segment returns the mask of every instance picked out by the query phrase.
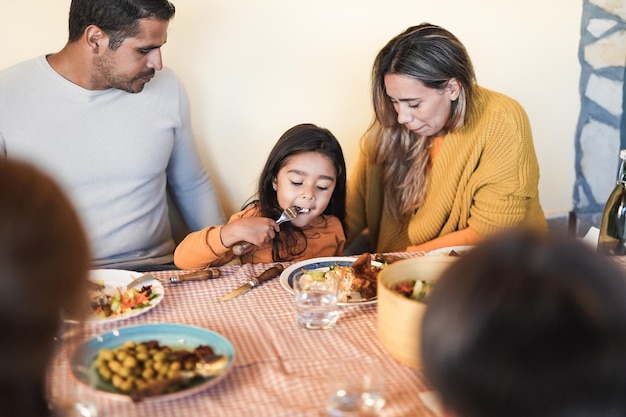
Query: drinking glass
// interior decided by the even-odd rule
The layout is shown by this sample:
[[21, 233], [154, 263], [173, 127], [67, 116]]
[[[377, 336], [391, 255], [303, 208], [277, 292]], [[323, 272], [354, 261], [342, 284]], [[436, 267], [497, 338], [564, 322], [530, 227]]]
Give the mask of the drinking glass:
[[52, 405], [53, 411], [53, 415], [67, 417], [98, 417], [98, 412], [95, 400], [95, 388], [97, 384], [97, 376], [89, 364], [84, 363], [74, 357], [76, 351], [86, 339], [86, 335], [85, 328], [88, 324], [81, 320], [65, 319], [63, 322], [62, 333], [59, 339], [64, 356], [65, 354], [64, 362], [68, 365], [65, 369], [70, 375], [68, 381], [70, 386], [66, 396]]
[[295, 297], [296, 322], [299, 327], [307, 329], [326, 329], [333, 328], [338, 320], [339, 314], [337, 305], [338, 289], [338, 281], [334, 279], [313, 279], [307, 275], [303, 275], [293, 280], [293, 285]]
[[385, 383], [385, 375], [381, 365], [372, 360], [347, 359], [335, 362], [328, 371], [328, 383], [329, 391], [326, 411], [329, 417], [371, 417], [379, 416], [385, 403], [384, 395]]

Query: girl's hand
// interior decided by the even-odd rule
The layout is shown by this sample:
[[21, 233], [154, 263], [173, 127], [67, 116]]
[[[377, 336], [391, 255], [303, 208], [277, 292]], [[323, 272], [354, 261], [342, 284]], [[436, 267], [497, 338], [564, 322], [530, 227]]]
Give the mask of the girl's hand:
[[246, 217], [232, 222], [225, 225], [221, 228], [220, 236], [223, 244], [227, 247], [231, 247], [237, 243], [242, 242], [248, 242], [254, 245], [261, 246], [271, 242], [280, 228], [276, 221], [272, 219], [264, 217]]

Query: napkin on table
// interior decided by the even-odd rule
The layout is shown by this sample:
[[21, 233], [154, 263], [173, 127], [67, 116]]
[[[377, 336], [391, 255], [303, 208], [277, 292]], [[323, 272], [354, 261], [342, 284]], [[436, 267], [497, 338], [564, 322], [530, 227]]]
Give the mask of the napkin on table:
[[443, 416], [442, 408], [437, 394], [435, 391], [425, 391], [418, 394], [423, 403], [436, 415], [440, 417]]
[[581, 239], [586, 243], [587, 243], [593, 247], [594, 248], [598, 247], [597, 246], [599, 235], [599, 229], [595, 227], [592, 226], [588, 231], [584, 237]]

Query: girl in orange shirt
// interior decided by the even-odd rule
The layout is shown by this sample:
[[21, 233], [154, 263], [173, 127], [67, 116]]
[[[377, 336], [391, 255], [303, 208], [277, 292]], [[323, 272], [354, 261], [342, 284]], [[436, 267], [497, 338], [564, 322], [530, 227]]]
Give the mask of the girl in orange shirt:
[[[240, 255], [241, 263], [265, 263], [285, 261], [296, 261], [317, 257], [342, 255], [345, 242], [344, 226], [346, 186], [346, 170], [344, 157], [340, 144], [330, 131], [312, 124], [302, 124], [293, 127], [285, 132], [272, 149], [260, 177], [256, 198], [231, 217], [225, 226], [210, 226], [186, 236], [175, 250], [174, 259], [176, 266], [183, 269], [197, 269], [225, 264], [234, 259], [233, 246], [243, 242], [250, 242], [252, 250]], [[294, 219], [279, 225], [276, 221], [284, 210], [291, 207], [299, 213]]]

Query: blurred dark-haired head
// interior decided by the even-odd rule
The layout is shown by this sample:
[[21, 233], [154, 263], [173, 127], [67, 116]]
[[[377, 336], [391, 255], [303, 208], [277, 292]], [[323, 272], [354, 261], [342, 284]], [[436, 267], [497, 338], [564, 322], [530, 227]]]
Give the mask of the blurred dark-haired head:
[[79, 218], [71, 203], [54, 181], [34, 167], [21, 162], [0, 159], [0, 254], [0, 327], [3, 333], [0, 349], [0, 379], [26, 377], [40, 371], [49, 359], [53, 349], [52, 341], [59, 328], [62, 310], [82, 317], [87, 302], [86, 291], [86, 282], [90, 256], [87, 240]]
[[440, 276], [429, 299], [422, 326], [422, 357], [426, 376], [441, 396], [444, 406], [460, 417], [534, 417], [611, 416], [626, 415], [626, 275], [611, 259], [598, 254], [584, 243], [569, 237], [537, 234], [518, 229], [492, 238], [465, 254]]

